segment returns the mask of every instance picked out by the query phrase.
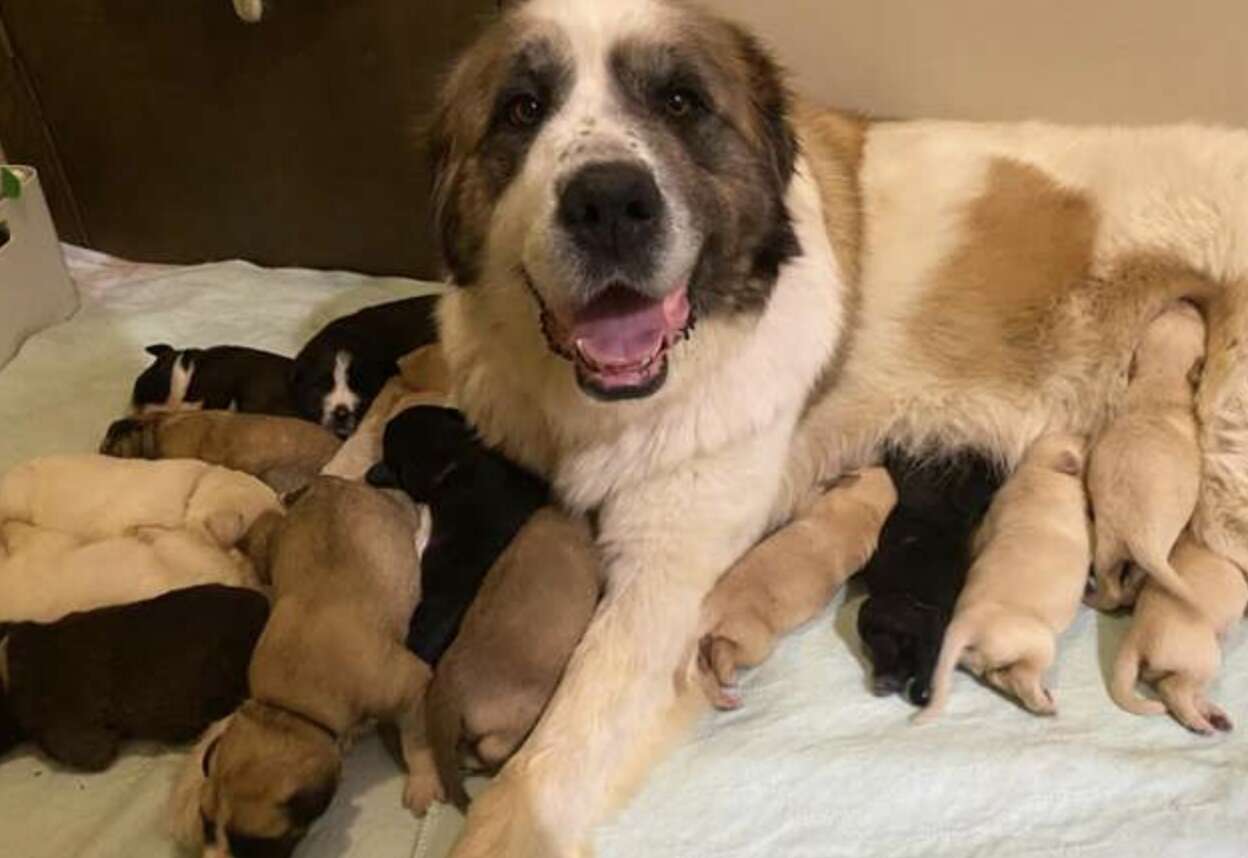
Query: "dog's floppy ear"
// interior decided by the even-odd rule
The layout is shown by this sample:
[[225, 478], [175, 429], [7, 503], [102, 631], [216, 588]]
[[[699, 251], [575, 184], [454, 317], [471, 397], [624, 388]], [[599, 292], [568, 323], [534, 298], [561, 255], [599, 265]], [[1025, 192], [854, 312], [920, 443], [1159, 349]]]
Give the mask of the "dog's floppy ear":
[[337, 789], [337, 779], [333, 778], [327, 783], [298, 790], [285, 801], [285, 809], [293, 826], [297, 828], [306, 828], [324, 814], [332, 801]]
[[1081, 458], [1077, 453], [1068, 450], [1061, 453], [1055, 465], [1055, 471], [1072, 476], [1079, 476], [1082, 472], [1082, 462]]
[[146, 353], [154, 357], [158, 358], [176, 351], [173, 347], [167, 344], [162, 343], [150, 345], [145, 348]]
[[389, 465], [381, 461], [368, 470], [366, 477], [366, 482], [371, 486], [378, 488], [399, 488], [400, 484], [396, 475]]

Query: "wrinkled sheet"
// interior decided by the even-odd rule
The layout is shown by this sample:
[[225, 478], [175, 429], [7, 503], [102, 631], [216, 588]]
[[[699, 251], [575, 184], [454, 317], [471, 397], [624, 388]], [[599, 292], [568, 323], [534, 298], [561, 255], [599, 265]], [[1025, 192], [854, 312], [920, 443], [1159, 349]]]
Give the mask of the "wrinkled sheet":
[[[134, 377], [150, 362], [142, 347], [160, 341], [183, 347], [229, 343], [263, 348], [291, 355], [326, 321], [364, 306], [430, 292], [431, 284], [337, 273], [264, 269], [236, 262], [181, 269], [136, 265], [68, 247], [67, 260], [83, 299], [82, 309], [70, 320], [33, 336], [0, 374], [0, 474], [17, 463], [46, 453], [94, 451], [110, 421], [123, 414]], [[165, 801], [183, 753], [135, 745], [106, 774], [86, 775], [62, 771], [26, 746], [0, 759], [0, 857], [17, 858], [171, 858], [179, 854], [165, 831]], [[351, 751], [338, 798], [299, 854], [311, 858], [410, 858], [422, 826], [401, 804], [402, 782], [397, 765], [371, 735]]]
[[[1212, 739], [1191, 736], [1167, 719], [1142, 719], [1117, 711], [1104, 692], [1105, 672], [1127, 621], [1083, 611], [1062, 644], [1054, 681], [1059, 717], [1038, 720], [960, 674], [945, 718], [920, 728], [907, 723], [912, 709], [899, 700], [870, 697], [854, 626], [860, 595], [851, 593], [811, 626], [786, 640], [769, 662], [744, 678], [745, 709], [704, 719], [686, 743], [656, 769], [645, 788], [597, 838], [598, 858], [1100, 858], [1245, 858], [1248, 848], [1248, 647], [1232, 643], [1213, 695], [1241, 723], [1237, 733]], [[312, 272], [268, 271], [233, 263], [168, 274], [140, 284], [89, 286], [87, 306], [75, 320], [36, 337], [0, 376], [1, 468], [38, 453], [91, 448], [125, 399], [130, 377], [146, 363], [140, 345], [166, 339], [179, 345], [226, 340], [290, 351], [320, 318], [419, 290], [418, 284]], [[103, 777], [60, 774], [29, 753], [0, 761], [0, 856], [111, 858], [173, 855], [158, 828], [163, 801], [178, 755], [137, 750]], [[461, 821], [455, 811], [439, 806], [422, 827], [399, 807], [401, 784], [393, 764], [372, 739], [353, 752], [342, 794], [325, 822], [316, 828], [303, 856], [445, 856]]]

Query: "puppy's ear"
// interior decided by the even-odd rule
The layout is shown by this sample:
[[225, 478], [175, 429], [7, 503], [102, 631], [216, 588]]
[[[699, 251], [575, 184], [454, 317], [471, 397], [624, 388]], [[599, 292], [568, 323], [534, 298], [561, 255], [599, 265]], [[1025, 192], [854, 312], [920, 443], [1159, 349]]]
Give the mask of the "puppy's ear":
[[159, 358], [167, 354], [173, 353], [176, 350], [170, 345], [161, 343], [147, 346], [145, 350], [151, 356]]
[[271, 583], [270, 567], [273, 547], [276, 541], [277, 530], [284, 520], [284, 516], [276, 511], [268, 511], [259, 517], [243, 537], [240, 547], [243, 553], [252, 564], [258, 577], [266, 583]]
[[213, 739], [204, 752], [201, 763], [202, 773], [205, 778], [209, 778], [212, 762], [216, 751], [220, 741], [220, 735], [217, 738]]
[[242, 514], [234, 510], [223, 510], [212, 514], [205, 520], [204, 525], [208, 533], [217, 544], [224, 548], [231, 548], [238, 544], [246, 534], [245, 521]]
[[366, 477], [366, 482], [371, 486], [378, 488], [400, 488], [400, 484], [396, 475], [389, 465], [381, 461], [368, 470]]
[[326, 812], [338, 788], [337, 777], [327, 783], [298, 790], [285, 802], [285, 809], [294, 828], [307, 828]]
[[1062, 452], [1055, 464], [1054, 469], [1058, 472], [1072, 476], [1079, 476], [1082, 472], [1082, 459], [1077, 453], [1068, 450]]

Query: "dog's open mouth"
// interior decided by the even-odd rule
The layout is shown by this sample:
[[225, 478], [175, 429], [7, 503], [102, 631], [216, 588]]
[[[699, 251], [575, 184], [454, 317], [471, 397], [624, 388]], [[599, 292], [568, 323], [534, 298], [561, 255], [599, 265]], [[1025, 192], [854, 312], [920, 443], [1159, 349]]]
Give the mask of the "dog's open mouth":
[[661, 299], [650, 298], [623, 284], [613, 285], [587, 304], [564, 319], [551, 312], [530, 282], [530, 287], [542, 310], [543, 325], [550, 349], [574, 363], [579, 384], [587, 393], [599, 399], [614, 400], [643, 398], [657, 391], [666, 379], [668, 350], [688, 333], [692, 320], [687, 287], [683, 285]]

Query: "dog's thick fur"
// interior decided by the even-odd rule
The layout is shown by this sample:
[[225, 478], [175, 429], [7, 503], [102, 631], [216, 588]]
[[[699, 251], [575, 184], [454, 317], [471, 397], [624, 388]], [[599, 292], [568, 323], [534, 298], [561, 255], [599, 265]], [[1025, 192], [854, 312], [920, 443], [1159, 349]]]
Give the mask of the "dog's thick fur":
[[1037, 440], [995, 498], [975, 539], [975, 559], [947, 630], [933, 682], [931, 701], [915, 719], [923, 722], [938, 715], [948, 702], [955, 668], [960, 664], [998, 689], [1019, 699], [1026, 708], [1037, 714], [1056, 715], [1056, 704], [1043, 679], [1056, 656], [1057, 640], [1075, 618], [1084, 591], [1091, 554], [1091, 530], [1084, 484], [1086, 441], [1073, 435], [1051, 434]]
[[[593, 827], [643, 770], [690, 701], [673, 679], [690, 664], [702, 601], [717, 580], [765, 531], [811, 501], [820, 483], [873, 461], [886, 441], [916, 452], [973, 447], [1012, 467], [1045, 430], [1096, 435], [1122, 401], [1130, 357], [1148, 323], [1178, 298], [1194, 300], [1209, 322], [1208, 358], [1197, 398], [1205, 465], [1194, 527], [1205, 544], [1245, 568], [1248, 562], [1248, 242], [1248, 133], [1191, 126], [1134, 130], [916, 121], [875, 123], [800, 105], [790, 98], [777, 66], [749, 33], [679, 0], [529, 0], [515, 4], [466, 54], [448, 78], [433, 132], [439, 236], [457, 289], [440, 304], [440, 330], [455, 399], [489, 443], [549, 478], [564, 504], [598, 510], [608, 592], [541, 724], [473, 809], [455, 856], [583, 855]], [[630, 255], [602, 236], [597, 252], [568, 234], [568, 192], [603, 165], [614, 165], [610, 195], [645, 194], [621, 209]], [[600, 361], [602, 314], [632, 339], [618, 361]], [[623, 288], [639, 312], [627, 318], [613, 299]]]
[[887, 470], [875, 467], [846, 477], [817, 500], [806, 513], [750, 550], [721, 580], [703, 605], [703, 635], [700, 644], [700, 677], [711, 701], [719, 709], [737, 709], [742, 702], [737, 682], [737, 670], [757, 666], [769, 657], [781, 637], [818, 616], [848, 579], [862, 568], [875, 549], [882, 528], [898, 497]]
[[1206, 327], [1197, 309], [1182, 302], [1149, 325], [1135, 354], [1123, 412], [1098, 439], [1088, 459], [1088, 487], [1096, 520], [1094, 566], [1096, 588], [1088, 602], [1103, 611], [1134, 603], [1142, 577], [1124, 585], [1128, 567], [1138, 568], [1175, 594], [1190, 597], [1184, 580], [1170, 567], [1169, 556], [1179, 537], [1190, 521], [1200, 493], [1201, 461], [1194, 397], [1205, 352]]
[[[1151, 578], [1144, 583], [1130, 628], [1119, 649], [1110, 686], [1111, 696], [1122, 709], [1138, 715], [1159, 715], [1169, 711], [1175, 719], [1194, 732], [1206, 735], [1232, 729], [1231, 719], [1206, 697], [1209, 684], [1216, 678], [1221, 662], [1221, 640], [1243, 616], [1248, 602], [1248, 584], [1239, 568], [1199, 544], [1189, 533], [1182, 536], [1169, 561], [1189, 586], [1193, 604], [1180, 600]], [[1141, 677], [1155, 686], [1162, 701], [1142, 699], [1134, 688]]]
[[419, 561], [429, 535], [428, 512], [400, 496], [336, 478], [319, 477], [295, 497], [287, 514], [269, 513], [247, 535], [249, 555], [272, 582], [274, 600], [270, 620], [260, 638], [249, 669], [250, 698], [231, 719], [203, 761], [206, 779], [195, 797], [213, 840], [219, 845], [242, 838], [293, 847], [329, 805], [338, 785], [343, 747], [350, 731], [369, 719], [381, 719], [398, 725], [405, 759], [411, 771], [423, 767], [423, 695], [432, 672], [403, 646], [407, 625], [420, 593]]
[[601, 567], [587, 523], [548, 507], [535, 513], [489, 571], [479, 593], [466, 614], [460, 632], [439, 663], [427, 695], [427, 734], [438, 770], [431, 773], [430, 796], [447, 797], [464, 810], [468, 802], [459, 768], [461, 754], [467, 750], [488, 770], [496, 770], [515, 752], [540, 717], [591, 617], [601, 593]]

